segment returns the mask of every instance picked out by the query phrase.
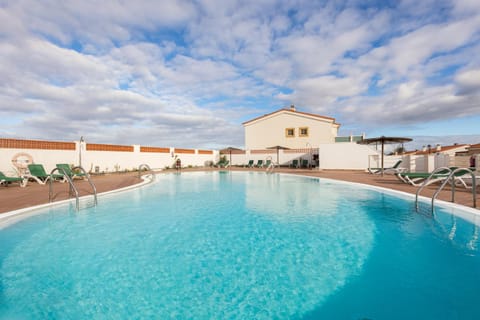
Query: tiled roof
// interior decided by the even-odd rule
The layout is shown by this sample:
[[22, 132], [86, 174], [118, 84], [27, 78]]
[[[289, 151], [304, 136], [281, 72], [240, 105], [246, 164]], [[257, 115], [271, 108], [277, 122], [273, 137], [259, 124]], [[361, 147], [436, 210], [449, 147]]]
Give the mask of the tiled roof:
[[317, 118], [324, 120], [329, 120], [333, 122], [334, 123], [332, 124], [341, 125], [335, 122], [335, 118], [323, 116], [315, 114], [297, 111], [286, 108], [283, 108], [278, 110], [253, 119], [245, 122], [241, 124], [245, 125], [263, 118], [271, 116], [277, 113], [288, 112], [288, 113], [304, 115], [307, 116]]
[[[440, 150], [438, 152], [435, 145], [430, 148], [430, 153], [444, 152], [460, 148], [465, 148], [469, 146], [468, 144], [455, 144], [457, 145], [445, 146], [441, 146]], [[407, 154], [423, 155], [429, 153], [429, 151], [428, 149], [424, 151], [422, 150], [418, 150], [404, 153]]]

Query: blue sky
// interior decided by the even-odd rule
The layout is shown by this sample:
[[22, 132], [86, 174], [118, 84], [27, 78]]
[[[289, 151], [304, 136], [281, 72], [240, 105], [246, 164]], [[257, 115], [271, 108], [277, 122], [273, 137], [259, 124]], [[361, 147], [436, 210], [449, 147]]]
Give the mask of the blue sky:
[[0, 1], [0, 136], [37, 139], [76, 140], [82, 135], [90, 142], [202, 148], [243, 147], [243, 122], [294, 103], [298, 110], [333, 117], [341, 124], [340, 134], [388, 135], [414, 137], [412, 148], [427, 144], [480, 143], [480, 2], [475, 0], [445, 1], [289, 1], [216, 1], [50, 1]]

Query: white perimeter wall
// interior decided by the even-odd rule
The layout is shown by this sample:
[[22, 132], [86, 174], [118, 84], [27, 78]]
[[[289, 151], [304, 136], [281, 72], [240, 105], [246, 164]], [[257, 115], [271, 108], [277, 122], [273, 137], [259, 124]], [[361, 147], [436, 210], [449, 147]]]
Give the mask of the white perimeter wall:
[[[379, 157], [380, 153], [368, 146], [351, 143], [331, 143], [327, 144], [320, 144], [317, 148], [313, 147], [313, 153], [317, 153], [318, 147], [319, 161], [319, 169], [340, 169], [363, 170], [369, 167], [369, 157]], [[232, 154], [232, 165], [246, 165], [250, 160], [254, 160], [255, 165], [259, 159], [264, 161], [271, 158], [273, 162], [277, 162], [277, 154], [276, 150], [266, 150], [262, 153], [257, 153], [253, 150], [248, 150], [243, 154]], [[279, 163], [283, 166], [291, 164], [292, 160], [306, 159], [312, 162], [312, 153], [309, 153], [308, 149], [300, 149], [292, 153], [292, 150], [279, 150]], [[230, 160], [230, 155], [226, 154], [227, 160]], [[376, 164], [371, 166], [377, 166]]]
[[319, 165], [320, 169], [341, 169], [364, 170], [369, 167], [369, 160], [370, 158], [371, 166], [378, 166], [372, 163], [371, 157], [372, 158], [378, 157], [380, 153], [368, 146], [354, 143], [334, 143], [330, 144], [319, 144]]
[[[97, 165], [100, 172], [112, 172], [137, 169], [140, 164], [147, 164], [153, 169], [162, 169], [166, 167], [173, 167], [176, 159], [180, 157], [183, 167], [194, 166], [205, 166], [219, 161], [219, 152], [214, 150], [212, 154], [202, 154], [196, 149], [194, 154], [182, 153], [174, 153], [174, 148], [170, 148], [170, 153], [150, 152], [140, 152], [140, 146], [134, 145], [134, 152], [108, 151], [86, 151], [84, 145], [81, 152], [82, 166], [88, 171], [94, 172]], [[380, 153], [372, 147], [353, 143], [335, 143], [333, 144], [320, 144], [318, 148], [320, 169], [340, 169], [365, 170], [369, 167], [380, 167]], [[77, 141], [75, 150], [52, 150], [30, 149], [0, 148], [0, 170], [8, 175], [15, 175], [15, 170], [11, 159], [18, 153], [27, 153], [33, 158], [33, 162], [43, 165], [48, 173], [55, 168], [57, 163], [65, 163], [77, 166], [79, 161], [80, 152]], [[439, 167], [450, 166], [468, 167], [469, 157], [454, 157], [442, 154], [432, 154], [428, 155], [384, 156], [384, 167], [391, 167], [397, 160], [402, 159], [403, 161], [400, 167], [404, 168], [409, 172], [430, 172]], [[271, 159], [276, 163], [277, 157], [276, 149], [257, 153], [251, 150], [247, 150], [242, 154], [231, 154], [231, 165], [246, 165], [250, 159], [256, 161]], [[291, 150], [279, 150], [279, 163], [284, 166], [288, 165], [295, 159], [307, 159], [312, 162], [311, 155], [306, 148], [297, 151]], [[476, 168], [480, 168], [480, 155], [477, 155]], [[226, 153], [226, 158], [230, 160], [230, 155]], [[317, 149], [313, 148], [315, 154]]]
[[[177, 157], [181, 159], [182, 167], [195, 166], [203, 166], [207, 163], [212, 162], [214, 163], [218, 161], [218, 152], [214, 150], [213, 154], [200, 154], [196, 149], [194, 154], [178, 153], [174, 153], [172, 147], [170, 153], [164, 153], [140, 152], [140, 146], [134, 146], [134, 152], [108, 151], [86, 151], [84, 145], [81, 152], [82, 165], [86, 171], [95, 172], [95, 167], [99, 167], [99, 172], [111, 172], [137, 169], [142, 164], [147, 164], [153, 169], [162, 169], [166, 167], [173, 167]], [[12, 162], [13, 157], [20, 153], [25, 153], [29, 155], [33, 158], [33, 163], [42, 164], [48, 173], [55, 168], [57, 163], [64, 163], [77, 166], [79, 163], [80, 151], [76, 142], [76, 150], [53, 150], [0, 148], [0, 170], [8, 175], [14, 175], [16, 170]]]

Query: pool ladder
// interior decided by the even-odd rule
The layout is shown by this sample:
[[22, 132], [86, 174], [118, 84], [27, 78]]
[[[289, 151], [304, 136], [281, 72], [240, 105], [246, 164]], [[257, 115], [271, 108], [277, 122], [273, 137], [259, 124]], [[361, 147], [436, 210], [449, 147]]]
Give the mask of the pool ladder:
[[268, 167], [266, 169], [266, 173], [273, 173], [275, 168], [275, 164], [274, 163], [270, 163]]
[[275, 163], [273, 161], [272, 157], [270, 156], [266, 158], [268, 159], [266, 160], [270, 160], [270, 162], [266, 169], [266, 173], [273, 173], [273, 172], [275, 168]]
[[[69, 184], [69, 195], [75, 195], [76, 202], [76, 211], [80, 211], [79, 197], [79, 193], [73, 181], [72, 177], [70, 177], [64, 169], [60, 168], [54, 168], [49, 175], [53, 175], [56, 170], [63, 175], [65, 179]], [[94, 201], [93, 203], [95, 207], [98, 203], [97, 198], [97, 191], [95, 186], [90, 178], [90, 175], [86, 172], [84, 168], [80, 166], [71, 168], [73, 173], [78, 170], [82, 171], [84, 178], [85, 176], [93, 191]], [[54, 179], [49, 179], [49, 202], [52, 202], [53, 198], [53, 188], [52, 184]]]
[[147, 164], [141, 164], [138, 168], [138, 176], [140, 179], [142, 171], [142, 170], [147, 172], [150, 173], [150, 177], [151, 181], [155, 180], [155, 175], [153, 171], [149, 165]]
[[473, 207], [476, 208], [476, 178], [474, 172], [468, 168], [457, 168], [453, 169], [445, 167], [441, 167], [434, 170], [418, 189], [416, 193], [415, 206], [418, 213], [419, 206], [418, 203], [418, 198], [420, 193], [429, 183], [435, 176], [441, 175], [445, 175], [446, 178], [443, 180], [441, 184], [432, 197], [431, 202], [431, 212], [434, 213], [434, 202], [438, 195], [448, 182], [450, 182], [452, 191], [451, 198], [451, 202], [454, 202], [455, 198], [455, 185], [457, 181], [463, 182], [459, 178], [464, 175], [469, 174], [472, 179], [472, 187]]

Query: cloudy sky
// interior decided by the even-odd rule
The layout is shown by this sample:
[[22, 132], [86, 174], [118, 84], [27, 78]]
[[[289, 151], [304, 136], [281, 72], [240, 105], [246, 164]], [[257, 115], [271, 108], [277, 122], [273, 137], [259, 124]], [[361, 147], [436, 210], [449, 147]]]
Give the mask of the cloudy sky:
[[383, 135], [418, 137], [417, 144], [463, 142], [480, 142], [480, 0], [335, 1], [277, 0], [117, 1], [0, 0], [0, 136], [35, 139], [78, 140], [81, 135], [89, 142], [184, 147], [213, 148], [244, 145], [242, 122], [293, 104], [300, 110], [333, 117], [341, 124], [340, 135], [367, 133], [367, 137]]

